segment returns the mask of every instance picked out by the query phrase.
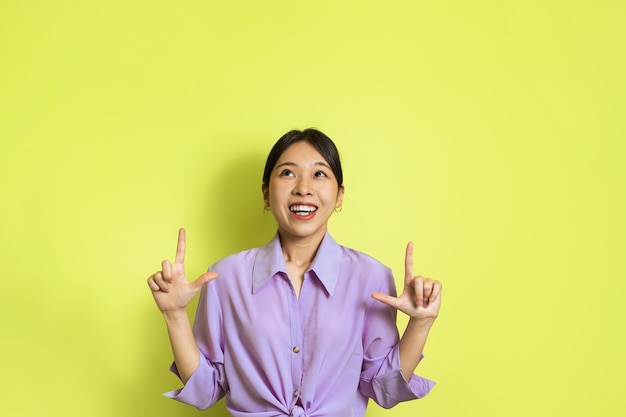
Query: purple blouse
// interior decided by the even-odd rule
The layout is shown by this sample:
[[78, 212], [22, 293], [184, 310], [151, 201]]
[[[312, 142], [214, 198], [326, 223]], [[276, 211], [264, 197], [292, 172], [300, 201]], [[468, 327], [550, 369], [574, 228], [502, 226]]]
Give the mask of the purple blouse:
[[390, 269], [371, 257], [340, 245], [327, 233], [310, 268], [306, 273], [299, 300], [288, 277], [278, 234], [265, 246], [241, 252], [220, 261], [210, 268], [219, 273], [219, 278], [205, 285], [201, 293], [193, 329], [201, 354], [201, 363], [182, 389], [170, 392], [166, 396], [202, 409], [207, 409], [226, 394], [226, 407], [234, 417], [252, 416], [265, 417], [289, 416], [324, 417], [364, 416], [369, 397], [383, 407], [389, 408], [400, 402], [423, 397], [432, 389], [434, 382], [415, 375], [407, 383], [400, 371], [396, 310], [371, 298], [372, 293], [378, 291], [396, 295], [395, 284]]

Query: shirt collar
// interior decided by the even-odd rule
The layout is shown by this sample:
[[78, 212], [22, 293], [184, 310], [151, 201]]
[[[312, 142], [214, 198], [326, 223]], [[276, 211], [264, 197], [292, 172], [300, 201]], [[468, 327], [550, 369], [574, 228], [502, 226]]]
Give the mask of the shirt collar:
[[[324, 236], [309, 270], [315, 274], [322, 284], [329, 295], [332, 296], [336, 286], [339, 274], [340, 245], [326, 232]], [[252, 276], [252, 292], [255, 293], [274, 276], [280, 272], [287, 274], [286, 267], [278, 234], [278, 232], [269, 243], [260, 248], [253, 265]]]

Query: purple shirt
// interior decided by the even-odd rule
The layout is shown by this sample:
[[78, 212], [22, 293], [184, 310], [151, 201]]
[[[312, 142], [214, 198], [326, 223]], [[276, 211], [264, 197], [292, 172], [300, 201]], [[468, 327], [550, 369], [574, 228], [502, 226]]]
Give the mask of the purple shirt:
[[363, 253], [341, 246], [327, 233], [310, 268], [305, 274], [299, 300], [288, 277], [278, 235], [265, 246], [241, 252], [221, 260], [210, 269], [219, 273], [219, 278], [205, 285], [201, 293], [193, 329], [201, 354], [201, 363], [182, 389], [170, 392], [166, 396], [202, 409], [208, 408], [225, 395], [229, 412], [236, 417], [251, 416], [266, 417], [287, 416], [332, 417], [364, 416], [369, 397], [387, 409], [399, 402], [424, 397], [433, 386], [433, 382], [415, 375], [407, 383], [402, 375], [399, 360], [399, 337], [395, 321], [396, 310], [371, 298], [372, 293], [378, 291], [396, 295], [395, 284], [390, 269]]

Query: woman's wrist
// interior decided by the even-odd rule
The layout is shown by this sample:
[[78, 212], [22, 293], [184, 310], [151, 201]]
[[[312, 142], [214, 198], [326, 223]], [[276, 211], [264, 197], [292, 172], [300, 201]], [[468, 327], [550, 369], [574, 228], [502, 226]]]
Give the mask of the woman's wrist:
[[407, 329], [409, 327], [415, 330], [425, 331], [428, 332], [434, 323], [435, 322], [435, 318], [419, 318], [411, 317], [407, 325]]
[[181, 309], [177, 310], [161, 311], [167, 325], [174, 325], [186, 322], [190, 321], [189, 320], [186, 309]]

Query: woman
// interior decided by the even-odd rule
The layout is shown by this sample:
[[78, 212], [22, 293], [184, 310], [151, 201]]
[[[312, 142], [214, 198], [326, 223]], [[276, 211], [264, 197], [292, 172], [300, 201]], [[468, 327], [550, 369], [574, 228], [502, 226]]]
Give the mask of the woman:
[[[262, 189], [266, 210], [270, 209], [278, 224], [278, 233], [267, 245], [230, 256], [218, 262], [194, 282], [187, 281], [184, 273], [185, 231], [180, 229], [175, 262], [163, 261], [161, 270], [147, 279], [155, 300], [166, 322], [174, 358], [173, 369], [185, 386], [166, 395], [204, 410], [226, 395], [228, 411], [234, 416], [290, 416], [327, 417], [364, 416], [369, 397], [387, 409], [399, 402], [424, 397], [435, 383], [412, 374], [421, 358], [428, 333], [438, 314], [441, 297], [441, 283], [413, 275], [412, 243], [407, 244], [405, 259], [405, 282], [402, 294], [397, 298], [391, 271], [374, 259], [357, 251], [338, 245], [327, 232], [327, 223], [334, 210], [340, 210], [344, 195], [342, 170], [337, 150], [331, 139], [316, 129], [289, 132], [279, 139], [268, 156], [264, 172]], [[186, 306], [197, 292], [201, 292], [193, 328], [189, 323]], [[406, 330], [400, 340], [395, 323], [396, 309], [410, 316]]]

